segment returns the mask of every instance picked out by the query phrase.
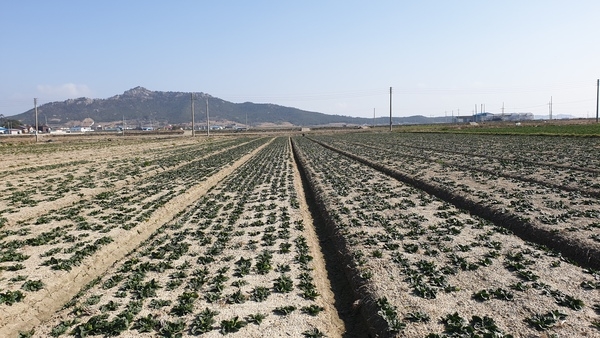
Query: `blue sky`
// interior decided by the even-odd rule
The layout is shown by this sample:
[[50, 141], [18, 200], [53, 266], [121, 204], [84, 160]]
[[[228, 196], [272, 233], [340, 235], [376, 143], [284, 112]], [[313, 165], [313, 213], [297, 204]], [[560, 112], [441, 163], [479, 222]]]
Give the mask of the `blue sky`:
[[272, 103], [331, 114], [368, 117], [389, 115], [389, 88], [393, 87], [393, 116], [470, 114], [484, 103], [487, 111], [500, 113], [503, 103], [506, 112], [531, 112], [538, 115], [548, 114], [548, 103], [552, 97], [554, 114], [569, 114], [581, 117], [596, 116], [596, 79], [600, 78], [600, 1], [590, 0], [421, 1], [151, 1], [66, 1], [0, 0], [0, 114], [7, 116], [23, 112], [33, 107], [33, 98], [38, 97], [38, 104], [80, 97], [107, 98], [137, 86], [159, 91], [203, 92], [233, 102]]

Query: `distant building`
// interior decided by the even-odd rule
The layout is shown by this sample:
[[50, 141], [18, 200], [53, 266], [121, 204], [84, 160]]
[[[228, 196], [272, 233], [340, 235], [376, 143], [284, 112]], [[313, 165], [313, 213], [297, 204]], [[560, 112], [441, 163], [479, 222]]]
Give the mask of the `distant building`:
[[93, 130], [89, 127], [75, 126], [77, 127], [73, 127], [69, 128], [69, 132], [72, 133], [79, 133], [90, 132]]
[[454, 118], [454, 122], [459, 123], [467, 123], [474, 122], [475, 118], [473, 115], [468, 115], [470, 116], [457, 116]]
[[533, 120], [535, 116], [531, 113], [513, 113], [495, 114], [487, 112], [477, 114], [473, 115], [459, 116], [454, 117], [454, 122], [457, 123], [487, 122], [490, 121], [516, 121]]
[[16, 129], [20, 129], [23, 134], [31, 133], [33, 134], [35, 130], [34, 126], [25, 125], [18, 128]]
[[47, 125], [40, 125], [42, 126], [38, 126], [38, 131], [42, 133], [50, 133], [52, 129], [52, 128]]

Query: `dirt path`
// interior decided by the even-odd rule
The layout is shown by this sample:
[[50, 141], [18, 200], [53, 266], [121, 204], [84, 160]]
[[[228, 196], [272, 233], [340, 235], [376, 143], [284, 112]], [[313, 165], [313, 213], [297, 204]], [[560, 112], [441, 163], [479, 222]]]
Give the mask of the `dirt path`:
[[328, 323], [327, 331], [325, 333], [327, 337], [341, 337], [345, 331], [345, 327], [344, 323], [339, 316], [335, 303], [335, 299], [326, 269], [325, 260], [321, 249], [319, 240], [315, 230], [314, 221], [307, 203], [300, 173], [292, 152], [290, 152], [290, 156], [292, 156], [294, 177], [294, 185], [299, 202], [303, 221], [305, 225], [307, 242], [310, 248], [313, 257], [314, 277], [315, 284], [321, 297], [322, 305], [327, 315]]
[[193, 187], [187, 192], [175, 198], [155, 212], [149, 220], [138, 225], [137, 230], [115, 239], [115, 241], [103, 247], [97, 254], [86, 260], [84, 264], [68, 272], [60, 271], [46, 281], [44, 289], [27, 296], [23, 301], [10, 307], [10, 313], [4, 313], [0, 319], [0, 337], [16, 337], [21, 332], [30, 330], [47, 320], [86, 285], [102, 274], [111, 266], [137, 247], [159, 228], [206, 193], [211, 188], [234, 171], [274, 140], [268, 142], [238, 160], [232, 165], [225, 168], [201, 183]]

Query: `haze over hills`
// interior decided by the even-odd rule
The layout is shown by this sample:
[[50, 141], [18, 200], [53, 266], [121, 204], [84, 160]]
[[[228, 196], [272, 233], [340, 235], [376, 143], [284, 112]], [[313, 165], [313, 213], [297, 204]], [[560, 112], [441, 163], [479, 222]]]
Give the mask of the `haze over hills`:
[[[191, 93], [175, 92], [152, 91], [142, 87], [135, 87], [121, 94], [105, 99], [80, 98], [48, 103], [38, 107], [38, 117], [41, 125], [47, 121], [49, 125], [60, 126], [75, 125], [86, 119], [91, 119], [97, 124], [120, 124], [124, 118], [128, 125], [147, 125], [151, 123], [155, 126], [168, 124], [175, 125], [191, 125]], [[235, 124], [257, 126], [269, 125], [296, 126], [318, 126], [334, 124], [373, 124], [373, 119], [326, 114], [266, 103], [262, 104], [248, 102], [240, 103], [233, 103], [217, 98], [205, 93], [196, 93], [195, 98], [195, 121], [199, 124], [206, 122], [206, 99], [208, 99], [209, 116], [212, 124]], [[403, 123], [420, 123], [435, 122], [430, 119], [422, 116], [394, 118], [394, 124]], [[10, 117], [28, 124], [34, 124], [34, 108], [26, 112]], [[379, 124], [389, 124], [389, 117], [378, 117], [375, 122]]]

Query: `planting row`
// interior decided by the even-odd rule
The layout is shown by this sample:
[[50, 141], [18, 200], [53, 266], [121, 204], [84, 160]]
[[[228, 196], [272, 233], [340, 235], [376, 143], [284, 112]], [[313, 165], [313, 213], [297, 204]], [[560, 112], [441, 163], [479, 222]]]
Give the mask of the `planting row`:
[[46, 284], [52, 284], [55, 278], [75, 267], [83, 264], [104, 246], [120, 238], [136, 232], [139, 225], [157, 217], [155, 211], [189, 189], [256, 148], [268, 140], [260, 139], [204, 158], [202, 161], [193, 161], [138, 181], [136, 185], [132, 185], [119, 190], [102, 192], [89, 200], [82, 200], [70, 206], [55, 210], [51, 210], [32, 220], [20, 222], [16, 225], [0, 232], [0, 311], [9, 311], [13, 304], [21, 301], [31, 292], [42, 290]]
[[[378, 147], [362, 145], [354, 135], [352, 142], [348, 142], [344, 137], [321, 137], [320, 140], [341, 150], [348, 154], [396, 172], [408, 181], [414, 181], [448, 196], [458, 196], [466, 203], [487, 213], [494, 213], [505, 218], [511, 217], [515, 221], [505, 225], [513, 230], [529, 238], [539, 237], [539, 241], [549, 245], [581, 263], [600, 269], [600, 222], [600, 199], [585, 193], [586, 187], [575, 182], [568, 189], [540, 180], [532, 180], [514, 175], [503, 175], [501, 170], [497, 174], [490, 171], [483, 171], [474, 164], [469, 165], [466, 160], [460, 164], [443, 160], [439, 157], [417, 155], [416, 150], [408, 155], [409, 150], [399, 150], [389, 145], [384, 144]], [[554, 168], [559, 176], [567, 175], [575, 170]], [[596, 180], [596, 174], [579, 171], [577, 175], [586, 175]], [[364, 139], [370, 142], [380, 136], [364, 135]], [[520, 162], [516, 162], [511, 166], [519, 166]]]
[[[96, 193], [98, 189], [110, 189], [119, 184], [174, 167], [183, 163], [195, 160], [211, 152], [247, 142], [244, 138], [218, 141], [205, 141], [191, 145], [186, 142], [180, 145], [170, 142], [161, 146], [155, 143], [146, 144], [149, 148], [143, 146], [115, 147], [109, 147], [107, 154], [100, 151], [89, 156], [90, 151], [86, 149], [87, 154], [70, 154], [70, 158], [75, 158], [80, 155], [80, 159], [76, 160], [61, 161], [35, 167], [28, 167], [0, 173], [4, 183], [3, 191], [7, 191], [0, 200], [0, 217], [16, 218], [9, 214], [20, 212], [19, 217], [22, 221], [23, 210], [46, 203], [56, 204], [57, 200], [67, 197], [77, 195], [81, 197]], [[130, 152], [137, 150], [135, 155]], [[49, 157], [56, 155], [51, 153]]]
[[[505, 135], [476, 135], [454, 134], [403, 134], [396, 133], [385, 137], [386, 143], [394, 143], [398, 148], [407, 147], [446, 153], [464, 154], [472, 156], [526, 163], [540, 164], [566, 168], [576, 168], [596, 172], [600, 172], [600, 162], [593, 150], [598, 149], [599, 145], [597, 138], [568, 137], [556, 137]], [[373, 136], [382, 141], [383, 137]]]
[[35, 329], [35, 336], [141, 335], [145, 333], [168, 337], [183, 335], [217, 337], [226, 334], [242, 337], [277, 336], [320, 337], [331, 331], [330, 317], [314, 281], [313, 259], [307, 229], [299, 209], [299, 202], [294, 186], [294, 165], [288, 138], [278, 138], [257, 154], [204, 196], [163, 226], [147, 241], [76, 297], [48, 323]]
[[[500, 146], [494, 147], [493, 143], [481, 144], [477, 141], [482, 138], [486, 139], [492, 136], [462, 135], [462, 151], [456, 149], [455, 143], [443, 148], [439, 143], [440, 136], [419, 135], [412, 139], [400, 134], [385, 135], [379, 134], [344, 137], [347, 141], [354, 142], [364, 146], [371, 146], [413, 157], [421, 158], [434, 162], [456, 166], [464, 166], [497, 175], [524, 180], [534, 181], [564, 189], [590, 193], [597, 197], [600, 196], [600, 169], [597, 165], [597, 161], [591, 154], [590, 149], [599, 148], [600, 144], [594, 139], [567, 138], [554, 140], [545, 137], [546, 142], [560, 142], [563, 147], [556, 147], [552, 153], [536, 152], [536, 145], [529, 144], [544, 138], [536, 137], [524, 137], [496, 138], [495, 142], [501, 142]], [[448, 135], [446, 142], [452, 143], [458, 135]], [[498, 151], [498, 149], [511, 144], [510, 150]]]
[[[437, 337], [450, 336], [492, 336], [496, 337], [552, 335], [565, 336], [592, 336], [598, 333], [600, 304], [600, 272], [577, 266], [559, 252], [540, 245], [523, 241], [508, 230], [464, 211], [445, 201], [310, 140], [303, 137], [294, 139], [295, 150], [340, 254], [339, 258], [348, 268], [348, 276], [361, 303], [361, 310], [377, 336]], [[405, 163], [395, 158], [396, 162], [413, 170], [410, 159]]]

